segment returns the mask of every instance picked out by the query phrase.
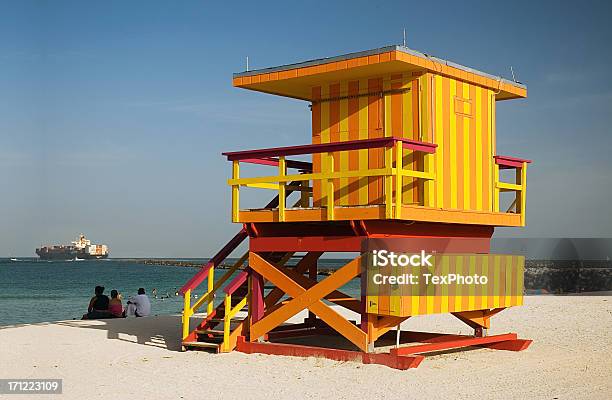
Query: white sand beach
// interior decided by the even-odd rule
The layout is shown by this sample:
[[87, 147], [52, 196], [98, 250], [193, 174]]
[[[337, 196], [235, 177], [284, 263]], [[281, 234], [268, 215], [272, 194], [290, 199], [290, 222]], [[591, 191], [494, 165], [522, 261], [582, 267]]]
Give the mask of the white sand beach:
[[[517, 332], [520, 337], [535, 340], [530, 348], [522, 352], [515, 352], [478, 349], [434, 355], [426, 358], [417, 369], [399, 371], [384, 366], [332, 361], [323, 359], [244, 354], [237, 352], [221, 354], [179, 350], [179, 316], [163, 316], [139, 319], [100, 321], [72, 321], [0, 327], [0, 378], [63, 378], [63, 395], [36, 395], [37, 399], [49, 398], [84, 399], [100, 398], [109, 399], [205, 399], [353, 399], [472, 398], [505, 399], [612, 399], [612, 296], [539, 296], [525, 298], [526, 305], [504, 311], [493, 318], [491, 333]], [[456, 333], [471, 333], [463, 324], [450, 315], [437, 315], [410, 319], [403, 324], [402, 329]]]

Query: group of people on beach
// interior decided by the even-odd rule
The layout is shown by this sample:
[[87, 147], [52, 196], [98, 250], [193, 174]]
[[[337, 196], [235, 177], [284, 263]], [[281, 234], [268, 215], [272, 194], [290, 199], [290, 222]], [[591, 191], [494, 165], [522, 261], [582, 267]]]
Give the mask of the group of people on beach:
[[96, 286], [94, 291], [95, 295], [90, 300], [87, 313], [83, 315], [83, 319], [103, 319], [132, 317], [145, 317], [150, 315], [151, 311], [151, 303], [143, 288], [139, 288], [136, 296], [132, 296], [128, 299], [126, 308], [123, 307], [121, 294], [116, 290], [111, 290], [111, 298], [105, 295], [103, 286]]

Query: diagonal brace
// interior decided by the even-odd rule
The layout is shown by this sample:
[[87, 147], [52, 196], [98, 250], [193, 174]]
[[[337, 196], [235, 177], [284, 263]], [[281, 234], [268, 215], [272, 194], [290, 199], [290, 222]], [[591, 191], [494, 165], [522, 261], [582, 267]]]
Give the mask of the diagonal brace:
[[331, 327], [362, 350], [367, 351], [367, 334], [354, 325], [322, 301], [323, 298], [361, 273], [360, 265], [361, 257], [356, 258], [319, 283], [306, 290], [277, 268], [269, 263], [260, 256], [251, 252], [248, 265], [293, 298], [288, 302], [263, 318], [251, 327], [251, 338], [257, 338], [262, 336], [302, 310], [307, 308], [314, 313]]

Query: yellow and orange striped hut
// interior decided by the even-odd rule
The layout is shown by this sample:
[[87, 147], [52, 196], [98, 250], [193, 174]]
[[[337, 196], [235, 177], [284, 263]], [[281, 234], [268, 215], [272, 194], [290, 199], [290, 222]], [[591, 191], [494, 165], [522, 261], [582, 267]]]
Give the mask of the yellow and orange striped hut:
[[[401, 202], [406, 210], [406, 219], [414, 219], [416, 213], [427, 221], [460, 222], [496, 226], [524, 226], [523, 201], [518, 201], [513, 213], [499, 212], [499, 190], [513, 190], [520, 195], [524, 185], [520, 181], [511, 187], [499, 181], [498, 168], [507, 166], [507, 158], [496, 157], [495, 101], [526, 97], [527, 91], [524, 85], [487, 74], [399, 46], [392, 46], [368, 51], [279, 67], [234, 74], [233, 86], [310, 101], [312, 105], [312, 144], [323, 144], [382, 138], [398, 138], [436, 145], [435, 154], [402, 149], [402, 166], [414, 172], [401, 178]], [[335, 180], [334, 204], [343, 207], [374, 205], [384, 205], [384, 175], [365, 177], [354, 176]], [[384, 148], [372, 148], [332, 153], [334, 170], [356, 175], [354, 171], [379, 169], [385, 165]], [[313, 207], [325, 205], [326, 193], [321, 180], [313, 180]], [[316, 152], [313, 156], [313, 172], [327, 172], [330, 155]], [[526, 171], [527, 160], [512, 160], [511, 164], [520, 166], [521, 172]], [[267, 219], [246, 214], [239, 221]]]
[[[527, 160], [499, 155], [496, 145], [496, 101], [527, 97], [526, 86], [400, 46], [391, 46], [367, 51], [235, 74], [233, 86], [310, 102], [312, 121], [312, 142], [302, 145], [223, 153], [232, 163], [232, 221], [243, 224], [243, 229], [182, 289], [185, 299], [183, 346], [188, 347], [212, 347], [224, 352], [233, 349], [284, 354], [322, 354], [334, 358], [344, 357], [328, 348], [322, 353], [310, 347], [297, 349], [286, 344], [270, 343], [272, 337], [308, 335], [326, 330], [336, 332], [364, 354], [363, 362], [377, 362], [400, 368], [417, 365], [423, 352], [472, 345], [514, 350], [526, 348], [530, 341], [516, 339], [515, 334], [484, 337], [491, 316], [510, 306], [522, 304], [522, 259], [511, 256], [488, 255], [490, 239], [496, 226], [525, 226]], [[367, 278], [373, 270], [364, 263], [364, 241], [387, 238], [403, 239], [407, 251], [453, 252], [453, 256], [442, 255], [430, 270], [431, 274], [457, 271], [485, 275], [492, 281], [490, 287], [465, 289], [421, 287], [400, 290], [395, 284], [383, 285], [369, 292]], [[412, 315], [450, 312], [475, 329], [475, 337], [431, 336], [397, 332], [398, 348], [383, 356], [372, 356], [376, 342]], [[318, 280], [318, 260], [325, 251], [362, 254], [323, 280]], [[269, 189], [278, 194], [266, 207], [244, 209], [240, 204], [240, 192], [246, 188]], [[214, 269], [244, 240], [249, 241], [249, 250], [221, 279], [214, 281]], [[241, 165], [257, 164], [275, 167], [273, 174], [244, 177]], [[208, 304], [208, 316], [192, 331], [189, 317], [203, 304]], [[189, 300], [192, 289], [208, 278], [208, 292], [192, 306]], [[300, 326], [282, 327], [288, 318], [307, 308], [309, 316]], [[359, 314], [362, 320], [357, 325], [329, 306], [330, 302]], [[340, 292], [343, 285], [361, 278], [361, 294], [357, 296]], [[226, 302], [214, 309], [212, 299], [225, 283]], [[214, 339], [214, 325], [224, 323], [221, 342], [206, 342]], [[239, 323], [232, 322], [241, 308], [248, 306], [248, 317]], [[402, 336], [426, 343], [399, 347]], [[511, 182], [500, 180], [500, 169], [513, 171]], [[266, 294], [263, 289], [265, 281], [276, 288]], [[232, 274], [248, 263], [248, 267], [230, 281]], [[499, 194], [506, 192], [512, 195], [507, 199]], [[289, 267], [297, 255], [299, 260]]]

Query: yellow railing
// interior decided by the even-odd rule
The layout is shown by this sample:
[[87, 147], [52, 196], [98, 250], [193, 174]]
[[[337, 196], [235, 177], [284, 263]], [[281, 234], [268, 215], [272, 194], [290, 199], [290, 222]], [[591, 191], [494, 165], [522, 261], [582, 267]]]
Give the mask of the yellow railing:
[[[247, 292], [236, 306], [232, 307], [232, 301], [236, 294], [236, 290], [249, 279], [247, 271], [243, 271], [237, 276], [234, 279], [224, 290], [226, 294], [224, 301], [224, 308], [225, 312], [223, 320], [223, 341], [220, 350], [222, 352], [227, 352], [232, 351], [236, 344], [237, 336], [241, 334], [244, 327], [244, 322], [239, 325], [232, 331], [231, 328], [231, 322], [242, 309], [247, 306], [250, 295], [250, 285], [247, 285], [248, 289]], [[285, 265], [291, 258], [294, 254], [292, 251], [284, 254], [282, 258], [278, 261], [278, 265]]]
[[[303, 199], [312, 189], [310, 182], [320, 182], [326, 209], [327, 220], [334, 220], [334, 180], [344, 178], [357, 178], [382, 177], [384, 182], [384, 201], [386, 218], [401, 219], [402, 207], [402, 189], [404, 177], [425, 180], [422, 206], [434, 206], [434, 153], [435, 145], [392, 138], [385, 138], [381, 140], [363, 140], [351, 142], [352, 146], [346, 149], [340, 144], [298, 146], [294, 148], [286, 148], [270, 149], [266, 154], [278, 153], [278, 157], [273, 159], [278, 168], [278, 173], [274, 175], [244, 178], [240, 178], [240, 161], [263, 150], [248, 152], [232, 157], [235, 153], [226, 153], [233, 163], [232, 176], [227, 182], [232, 188], [232, 220], [239, 223], [240, 203], [240, 187], [254, 187], [274, 190], [278, 191], [278, 221], [285, 221], [286, 209], [285, 196], [288, 182], [303, 182], [299, 187], [291, 187], [295, 191], [301, 191]], [[335, 171], [334, 166], [341, 152], [364, 148], [380, 148], [384, 148], [384, 164], [381, 168]], [[287, 170], [288, 161], [283, 153], [296, 154], [320, 153], [328, 155], [323, 158], [322, 172], [304, 172], [288, 175]], [[423, 153], [423, 171], [403, 168], [403, 152], [406, 148]], [[267, 156], [258, 160], [271, 162], [271, 157]], [[373, 142], [380, 146], [372, 146]], [[290, 151], [297, 148], [301, 150]], [[407, 147], [406, 142], [410, 142]]]
[[191, 303], [192, 289], [187, 289], [184, 293], [184, 303], [182, 321], [182, 336], [183, 340], [189, 336], [190, 330], [190, 318], [204, 305], [206, 305], [208, 316], [212, 314], [214, 307], [214, 299], [215, 295], [219, 290], [229, 279], [244, 263], [248, 258], [248, 251], [234, 263], [216, 283], [214, 280], [214, 275], [215, 265], [211, 266], [208, 271], [207, 282], [207, 291], [192, 306]]
[[[494, 212], [500, 212], [500, 192], [515, 192], [515, 199], [510, 205], [506, 212], [512, 212], [513, 208], [515, 213], [520, 215], [521, 226], [525, 226], [526, 194], [527, 166], [532, 161], [510, 157], [494, 156], [494, 198], [493, 200]], [[500, 180], [500, 169], [515, 169], [515, 178], [514, 182], [505, 182]]]
[[231, 322], [238, 312], [239, 312], [246, 306], [249, 296], [249, 292], [244, 297], [236, 306], [232, 308], [232, 293], [227, 293], [224, 302], [225, 313], [223, 321], [223, 341], [221, 351], [223, 352], [227, 352], [232, 350], [232, 343], [230, 339], [231, 331]]

